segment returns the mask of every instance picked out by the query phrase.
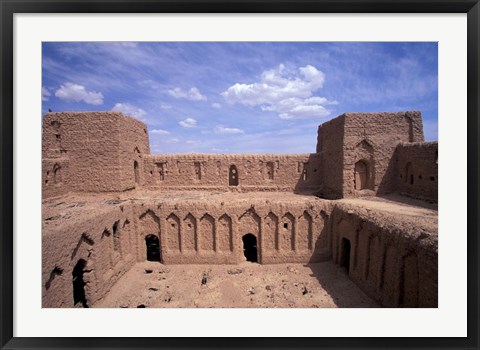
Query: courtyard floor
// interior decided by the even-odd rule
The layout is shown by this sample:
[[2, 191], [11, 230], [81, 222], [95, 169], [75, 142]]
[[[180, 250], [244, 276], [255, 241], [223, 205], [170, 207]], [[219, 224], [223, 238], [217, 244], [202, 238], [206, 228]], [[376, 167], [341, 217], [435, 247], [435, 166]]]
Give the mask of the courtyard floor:
[[352, 307], [361, 308], [378, 307], [380, 306], [360, 290], [348, 277], [345, 270], [329, 261], [315, 264], [291, 264], [263, 265], [247, 262], [237, 265], [164, 265], [154, 262], [138, 263], [118, 281], [104, 298], [92, 306], [99, 308], [135, 308], [139, 307], [156, 308], [319, 308]]

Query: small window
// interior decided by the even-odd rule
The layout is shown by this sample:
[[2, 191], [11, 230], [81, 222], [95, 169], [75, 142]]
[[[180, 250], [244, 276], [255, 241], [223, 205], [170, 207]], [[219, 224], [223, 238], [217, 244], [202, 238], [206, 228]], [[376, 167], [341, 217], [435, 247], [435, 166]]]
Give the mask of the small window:
[[283, 226], [285, 229], [288, 229], [288, 223], [284, 223]]

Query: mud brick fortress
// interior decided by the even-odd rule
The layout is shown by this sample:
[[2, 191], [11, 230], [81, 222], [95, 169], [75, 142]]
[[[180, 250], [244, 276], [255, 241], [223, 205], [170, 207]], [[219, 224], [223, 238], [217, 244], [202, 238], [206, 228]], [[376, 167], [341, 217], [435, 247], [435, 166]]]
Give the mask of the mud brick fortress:
[[422, 120], [420, 112], [372, 113], [346, 113], [319, 126], [316, 152], [309, 154], [203, 154], [151, 155], [146, 124], [133, 118], [112, 111], [48, 113], [43, 117], [42, 214], [42, 275], [43, 307], [61, 307], [88, 306], [103, 298], [117, 281], [138, 262], [149, 260], [166, 264], [237, 264], [246, 261], [263, 264], [290, 263], [313, 263], [331, 260], [345, 269], [348, 276], [371, 298], [386, 307], [437, 307], [437, 279], [438, 215], [425, 215], [423, 207], [437, 203], [438, 165], [438, 143], [424, 141]]

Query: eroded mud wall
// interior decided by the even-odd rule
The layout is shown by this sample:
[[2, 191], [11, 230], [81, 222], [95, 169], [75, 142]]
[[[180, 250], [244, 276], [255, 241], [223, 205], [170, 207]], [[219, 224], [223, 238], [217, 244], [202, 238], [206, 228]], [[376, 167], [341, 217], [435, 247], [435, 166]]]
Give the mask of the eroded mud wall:
[[344, 134], [344, 128], [345, 118], [343, 115], [324, 123], [318, 127], [317, 144], [317, 152], [320, 157], [320, 161], [322, 165], [320, 183], [321, 181], [321, 188], [319, 194], [322, 198], [334, 199], [343, 198], [343, 156]]
[[[135, 187], [134, 162], [137, 159], [140, 175], [142, 163], [141, 159], [142, 155], [149, 152], [148, 136], [145, 125], [141, 122], [130, 117], [123, 116], [120, 112], [113, 112], [76, 112], [46, 113], [43, 123], [42, 158], [44, 163], [42, 177], [43, 198], [62, 194], [70, 191], [79, 192], [105, 192], [122, 191]], [[57, 163], [61, 168], [62, 184], [55, 183], [50, 179], [54, 171], [51, 165]], [[68, 167], [59, 165], [68, 163]]]
[[350, 278], [368, 294], [382, 305], [388, 307], [438, 307], [438, 253], [436, 233], [428, 233], [420, 227], [415, 227], [397, 222], [391, 217], [388, 222], [374, 213], [362, 209], [339, 205], [332, 211], [332, 258], [335, 263], [345, 267]]
[[398, 146], [395, 153], [396, 173], [393, 180], [396, 182], [396, 191], [403, 195], [415, 198], [437, 202], [438, 198], [438, 142], [428, 142], [426, 143], [403, 143]]
[[144, 261], [146, 257], [144, 236], [155, 233], [160, 241], [162, 262], [168, 264], [197, 264], [201, 263], [216, 264], [234, 264], [245, 261], [242, 237], [250, 233], [256, 237], [258, 259], [259, 263], [316, 262], [325, 260], [330, 258], [327, 224], [329, 207], [327, 204], [297, 203], [259, 203], [252, 204], [208, 203], [204, 201], [180, 204], [142, 205], [135, 208], [136, 226], [138, 231], [136, 244], [138, 248], [137, 257], [138, 261]]
[[153, 189], [207, 190], [214, 189], [225, 189], [243, 191], [292, 191], [315, 190], [320, 187], [320, 173], [322, 169], [319, 156], [315, 154], [285, 155], [240, 155], [192, 154], [185, 155], [151, 155], [145, 157], [144, 164], [143, 182], [144, 186]]
[[[64, 206], [63, 214], [45, 218], [42, 229], [42, 307], [80, 307], [84, 306], [75, 295], [74, 289], [83, 288], [86, 306], [92, 305], [102, 297], [124, 273], [132, 267], [136, 260], [135, 231], [133, 224], [133, 209], [127, 204], [107, 204], [101, 209], [97, 208], [90, 213], [84, 212], [82, 202], [59, 204]], [[78, 211], [82, 211], [81, 221], [78, 215]], [[61, 224], [57, 225], [58, 220]]]
[[[369, 191], [373, 194], [390, 192], [395, 189], [395, 182], [391, 180], [395, 165], [392, 161], [395, 149], [400, 142], [424, 142], [422, 121], [420, 112], [397, 112], [393, 113], [345, 113], [345, 122], [343, 180], [343, 197], [350, 197], [364, 194]], [[364, 163], [366, 180], [363, 185], [359, 183], [358, 171], [360, 163]]]

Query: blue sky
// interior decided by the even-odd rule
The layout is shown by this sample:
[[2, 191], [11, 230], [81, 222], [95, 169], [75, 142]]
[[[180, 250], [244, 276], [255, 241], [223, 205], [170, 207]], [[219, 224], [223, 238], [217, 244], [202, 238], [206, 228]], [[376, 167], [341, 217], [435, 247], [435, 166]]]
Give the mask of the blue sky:
[[118, 110], [144, 121], [148, 125], [151, 153], [315, 153], [317, 126], [345, 112], [420, 110], [423, 114], [425, 137], [427, 141], [437, 140], [438, 88], [438, 66], [437, 43], [324, 43], [320, 42], [292, 43], [273, 42], [269, 43], [237, 42], [206, 43], [86, 42], [51, 42], [42, 44], [42, 114], [50, 108], [54, 111]]

